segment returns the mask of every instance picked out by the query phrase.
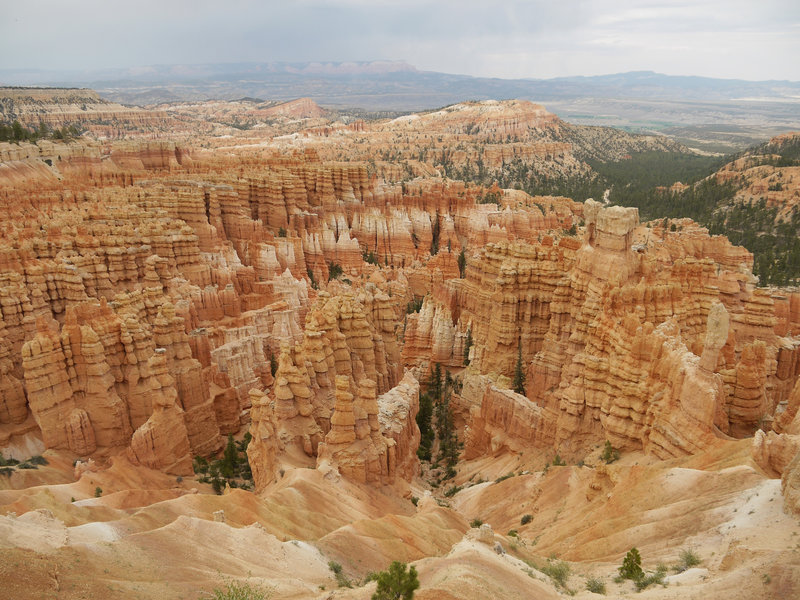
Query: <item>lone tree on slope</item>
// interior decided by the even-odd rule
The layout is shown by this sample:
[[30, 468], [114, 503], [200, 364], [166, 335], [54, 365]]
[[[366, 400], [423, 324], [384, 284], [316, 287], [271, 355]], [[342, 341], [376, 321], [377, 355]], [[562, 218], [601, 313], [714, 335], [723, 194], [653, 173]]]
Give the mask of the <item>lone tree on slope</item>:
[[524, 371], [521, 347], [521, 339], [518, 348], [518, 356], [512, 386], [514, 392], [524, 395], [526, 394], [525, 385], [526, 376]]
[[420, 585], [415, 567], [411, 565], [410, 570], [406, 571], [406, 564], [398, 561], [393, 561], [390, 566], [389, 569], [378, 574], [376, 592], [372, 595], [371, 600], [413, 600], [414, 592]]

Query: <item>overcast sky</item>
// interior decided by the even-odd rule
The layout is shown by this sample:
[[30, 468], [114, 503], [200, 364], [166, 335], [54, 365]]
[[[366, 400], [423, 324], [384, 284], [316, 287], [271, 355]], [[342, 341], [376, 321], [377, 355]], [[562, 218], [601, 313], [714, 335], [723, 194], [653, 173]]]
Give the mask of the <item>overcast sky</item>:
[[404, 60], [422, 70], [509, 78], [604, 74], [647, 69], [674, 75], [698, 75], [727, 78], [800, 80], [800, 0], [632, 0], [482, 0], [398, 0], [15, 0], [0, 0], [0, 68], [87, 69], [149, 65], [227, 62]]

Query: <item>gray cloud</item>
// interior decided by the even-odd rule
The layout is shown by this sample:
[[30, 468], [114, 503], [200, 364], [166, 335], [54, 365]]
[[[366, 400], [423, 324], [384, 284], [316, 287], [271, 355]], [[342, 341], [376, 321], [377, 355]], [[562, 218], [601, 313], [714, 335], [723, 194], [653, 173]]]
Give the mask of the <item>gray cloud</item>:
[[321, 61], [403, 59], [422, 69], [487, 76], [512, 77], [547, 77], [650, 69], [670, 73], [753, 79], [800, 79], [800, 4], [794, 0], [629, 1], [609, 0], [561, 2], [534, 0], [462, 1], [324, 0], [271, 1], [239, 0], [140, 0], [136, 2], [113, 0], [0, 0], [0, 68], [90, 69], [155, 64], [262, 61]]

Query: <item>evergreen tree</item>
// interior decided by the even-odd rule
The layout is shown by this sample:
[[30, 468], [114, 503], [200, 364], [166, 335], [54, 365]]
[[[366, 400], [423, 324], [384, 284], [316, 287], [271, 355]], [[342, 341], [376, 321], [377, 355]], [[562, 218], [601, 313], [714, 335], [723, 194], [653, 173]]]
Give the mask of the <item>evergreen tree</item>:
[[457, 259], [460, 274], [460, 278], [465, 278], [465, 274], [466, 264], [467, 263], [465, 253], [465, 249], [462, 249]]
[[269, 358], [271, 374], [274, 378], [276, 374], [278, 369], [278, 362], [273, 352], [271, 350]]
[[644, 573], [641, 567], [641, 557], [637, 548], [633, 547], [626, 555], [621, 566], [618, 570], [622, 579], [629, 579], [635, 581], [639, 581], [644, 577]]
[[390, 566], [389, 569], [378, 574], [376, 591], [371, 598], [373, 600], [413, 600], [414, 592], [420, 585], [416, 569], [412, 566], [406, 571], [407, 565], [398, 561], [393, 561]]
[[432, 228], [432, 237], [431, 250], [430, 252], [432, 256], [437, 254], [439, 250], [439, 244], [440, 230], [439, 217], [438, 212], [433, 219]]
[[223, 477], [230, 479], [235, 476], [238, 463], [238, 454], [232, 434], [228, 434], [228, 439], [226, 447], [224, 451], [223, 458], [220, 470]]
[[518, 348], [518, 357], [515, 369], [512, 387], [513, 391], [519, 394], [526, 395], [525, 385], [526, 377], [523, 364], [521, 345], [521, 339]]
[[417, 424], [420, 430], [420, 444], [417, 453], [418, 457], [422, 460], [430, 461], [433, 442], [435, 437], [435, 434], [431, 424], [433, 413], [433, 402], [428, 394], [421, 394], [419, 401], [420, 408], [416, 418]]
[[428, 394], [432, 400], [437, 401], [441, 400], [442, 396], [442, 385], [441, 366], [436, 362], [431, 370], [431, 371], [428, 383]]

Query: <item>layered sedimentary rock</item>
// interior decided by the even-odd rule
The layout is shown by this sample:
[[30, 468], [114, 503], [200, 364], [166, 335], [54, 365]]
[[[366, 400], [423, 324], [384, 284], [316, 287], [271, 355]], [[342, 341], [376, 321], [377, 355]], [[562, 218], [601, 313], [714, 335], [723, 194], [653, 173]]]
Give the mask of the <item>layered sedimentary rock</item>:
[[[16, 120], [25, 125], [38, 128], [43, 124], [58, 128], [67, 125], [79, 125], [105, 137], [118, 137], [120, 132], [126, 130], [130, 132], [145, 130], [152, 131], [175, 126], [165, 112], [144, 110], [137, 107], [127, 107], [102, 99], [94, 90], [86, 89], [0, 87], [0, 117], [9, 122]], [[101, 126], [113, 121], [114, 126]]]
[[464, 364], [467, 332], [473, 343], [466, 358], [477, 372], [512, 375], [520, 353], [531, 407], [488, 392], [467, 402], [489, 404], [473, 411], [472, 447], [491, 450], [490, 440], [522, 412], [536, 416], [536, 431], [506, 445], [510, 447], [535, 439], [568, 453], [608, 438], [618, 447], [639, 447], [663, 457], [696, 452], [712, 443], [716, 432], [746, 437], [788, 394], [787, 384], [796, 381], [794, 344], [776, 337], [772, 298], [754, 288], [747, 255], [687, 223], [684, 237], [675, 237], [665, 230], [640, 227], [635, 209], [607, 208], [588, 200], [583, 210], [587, 228], [582, 246], [565, 237], [557, 243], [547, 237], [537, 244], [490, 244], [467, 261], [466, 278], [435, 287], [418, 314], [408, 316], [405, 331], [404, 360], [423, 366], [430, 361], [454, 367]]
[[485, 391], [478, 405], [472, 407], [465, 443], [464, 458], [471, 459], [481, 456], [498, 454], [505, 451], [518, 452], [533, 448], [546, 448], [552, 446], [555, 432], [555, 414], [547, 415], [542, 408], [522, 395], [506, 389], [501, 389], [490, 384], [485, 386]]
[[63, 333], [60, 337], [57, 324], [42, 317], [37, 321], [36, 334], [23, 348], [23, 366], [29, 405], [48, 447], [69, 449], [78, 454], [93, 452], [98, 445], [109, 447], [125, 445], [131, 433], [131, 427], [126, 407], [113, 390], [113, 377], [105, 360], [97, 334], [88, 326], [78, 326], [73, 314], [67, 321]]
[[302, 357], [292, 353], [288, 346], [283, 346], [279, 357], [274, 389], [275, 399], [275, 415], [278, 425], [278, 436], [283, 446], [297, 445], [309, 456], [316, 455], [318, 446], [323, 437], [323, 432], [313, 417], [312, 394], [308, 375], [297, 366], [296, 362], [304, 363]]
[[556, 285], [574, 261], [575, 245], [571, 238], [563, 238], [556, 243], [549, 237], [540, 244], [509, 243], [487, 244], [478, 255], [467, 257], [466, 278], [451, 280], [430, 298], [426, 298], [419, 314], [408, 316], [405, 331], [404, 359], [408, 361], [427, 357], [428, 351], [435, 362], [456, 366], [464, 364], [463, 345], [468, 330], [477, 342], [472, 350], [471, 360], [485, 372], [497, 371], [510, 372], [516, 357], [518, 344], [522, 344], [523, 359], [529, 359], [539, 350], [550, 319], [550, 305]]
[[[221, 434], [237, 433], [250, 422], [260, 487], [268, 485], [283, 452], [303, 451], [302, 461], [334, 465], [348, 478], [378, 483], [415, 473], [415, 384], [401, 373], [406, 366], [421, 374], [433, 363], [489, 376], [492, 384], [456, 395], [460, 420], [472, 414], [467, 445], [469, 456], [532, 445], [562, 449], [564, 455], [602, 440], [667, 456], [697, 451], [717, 435], [748, 436], [781, 408], [800, 373], [795, 293], [755, 289], [751, 255], [683, 219], [674, 233], [663, 223], [642, 227], [635, 211], [450, 180], [475, 168], [484, 180], [511, 160], [523, 172], [558, 177], [588, 173], [574, 151], [592, 155], [602, 145], [619, 158], [632, 148], [666, 147], [664, 142], [574, 129], [530, 102], [472, 103], [391, 122], [327, 125], [302, 119], [322, 120], [307, 101], [270, 116], [245, 102], [229, 110], [273, 123], [232, 135], [254, 145], [209, 138], [210, 151], [168, 141], [0, 145], [0, 206], [0, 440], [27, 430], [40, 434], [47, 445], [81, 454], [108, 455], [129, 446], [142, 463], [182, 469], [179, 449], [157, 447], [158, 435], [141, 433], [157, 412], [168, 427], [184, 426], [191, 454], [211, 455], [222, 447]], [[154, 406], [152, 356], [163, 354], [177, 408]], [[527, 379], [524, 397], [505, 390], [519, 357]], [[767, 462], [786, 464], [787, 445], [767, 438]], [[293, 134], [266, 142], [280, 127]], [[573, 234], [583, 219], [583, 241]]]
[[788, 466], [784, 469], [781, 483], [782, 485], [782, 491], [784, 498], [784, 509], [788, 514], [800, 515], [800, 452], [798, 452]]
[[400, 369], [400, 352], [393, 334], [392, 316], [396, 314], [396, 308], [389, 298], [374, 286], [368, 284], [358, 296], [347, 292], [333, 295], [326, 292], [320, 293], [317, 303], [312, 307], [306, 321], [306, 352], [314, 364], [309, 373], [314, 382], [314, 388], [319, 390], [319, 401], [330, 408], [332, 380], [335, 375], [349, 375], [356, 381], [366, 378], [376, 383], [379, 393], [386, 391], [398, 382]]
[[800, 381], [795, 386], [788, 400], [780, 405], [779, 409], [775, 414], [771, 430], [758, 429], [755, 434], [751, 451], [754, 461], [768, 473], [773, 476], [785, 475], [788, 467], [800, 450]]
[[182, 410], [177, 403], [178, 395], [174, 385], [174, 380], [168, 372], [165, 351], [156, 353], [147, 363], [151, 374], [151, 385], [153, 412], [146, 422], [135, 431], [131, 439], [128, 455], [132, 462], [177, 475], [188, 475], [193, 473], [190, 445]]
[[420, 434], [416, 421], [416, 416], [419, 411], [419, 383], [410, 371], [407, 371], [397, 386], [377, 398], [379, 412], [378, 419], [381, 431], [387, 439], [388, 465], [389, 472], [409, 481], [417, 474], [419, 467], [419, 461], [416, 451], [419, 446]]
[[331, 427], [325, 438], [325, 444], [320, 446], [318, 465], [326, 463], [335, 466], [344, 477], [364, 483], [392, 483], [396, 466], [395, 440], [383, 438], [378, 421], [379, 408], [376, 397], [376, 385], [372, 380], [362, 379], [357, 383], [358, 393], [354, 396], [350, 391], [350, 381], [348, 377], [340, 375], [336, 377], [336, 401], [331, 419]]
[[278, 451], [282, 449], [278, 438], [274, 406], [273, 401], [261, 391], [255, 389], [250, 391], [251, 415], [250, 431], [252, 438], [247, 448], [247, 455], [253, 476], [256, 491], [260, 491], [273, 480], [276, 468]]

